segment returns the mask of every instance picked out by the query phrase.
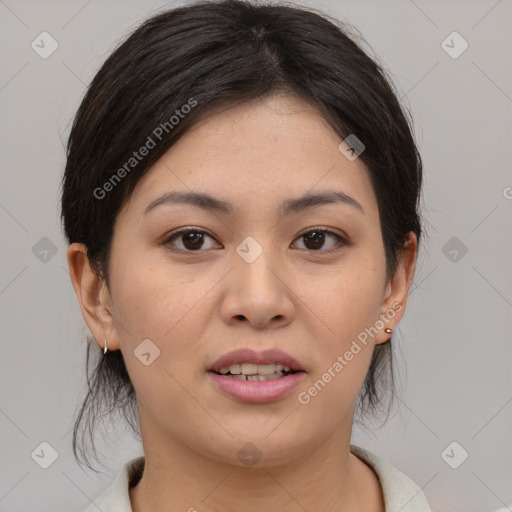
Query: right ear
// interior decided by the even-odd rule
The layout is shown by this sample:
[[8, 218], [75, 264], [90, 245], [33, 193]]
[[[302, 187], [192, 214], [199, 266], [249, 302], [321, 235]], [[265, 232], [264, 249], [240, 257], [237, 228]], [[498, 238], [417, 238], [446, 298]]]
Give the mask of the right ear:
[[67, 258], [72, 284], [79, 302], [84, 319], [88, 326], [90, 331], [101, 349], [103, 349], [106, 338], [109, 350], [116, 350], [120, 348], [118, 338], [113, 324], [111, 296], [104, 280], [97, 276], [91, 268], [87, 254], [87, 247], [81, 243], [73, 243], [68, 247]]

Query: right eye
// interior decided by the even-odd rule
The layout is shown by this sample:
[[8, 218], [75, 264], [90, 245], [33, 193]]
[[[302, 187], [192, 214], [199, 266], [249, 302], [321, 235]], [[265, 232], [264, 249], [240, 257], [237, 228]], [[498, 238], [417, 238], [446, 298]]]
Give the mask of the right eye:
[[184, 248], [173, 248], [169, 247], [170, 250], [176, 252], [203, 252], [199, 250], [203, 248], [205, 237], [214, 240], [212, 236], [207, 233], [206, 231], [189, 227], [180, 229], [170, 234], [163, 243], [165, 245], [174, 244], [174, 240], [178, 239]]

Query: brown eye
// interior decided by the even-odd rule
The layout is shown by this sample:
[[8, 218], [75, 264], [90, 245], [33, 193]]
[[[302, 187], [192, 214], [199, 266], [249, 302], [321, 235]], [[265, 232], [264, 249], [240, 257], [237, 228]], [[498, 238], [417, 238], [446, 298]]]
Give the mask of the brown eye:
[[202, 230], [187, 228], [175, 232], [168, 237], [164, 243], [165, 245], [169, 244], [173, 245], [175, 240], [180, 241], [182, 246], [172, 250], [187, 252], [200, 252], [200, 249], [204, 249], [205, 239], [213, 239], [209, 234]]
[[342, 237], [333, 231], [319, 228], [314, 228], [300, 235], [299, 239], [303, 240], [307, 250], [315, 252], [322, 250], [328, 240], [333, 239], [339, 242], [332, 247], [324, 250], [324, 252], [332, 252], [341, 247], [348, 245], [347, 241]]

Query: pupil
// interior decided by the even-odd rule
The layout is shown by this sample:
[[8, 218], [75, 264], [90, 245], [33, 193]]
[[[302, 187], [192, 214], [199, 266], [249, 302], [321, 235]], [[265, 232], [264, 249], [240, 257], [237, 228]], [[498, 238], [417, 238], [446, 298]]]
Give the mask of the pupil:
[[312, 238], [313, 242], [314, 248], [319, 248], [323, 245], [325, 236], [322, 232], [313, 231], [308, 234], [304, 236], [311, 241]]
[[[202, 234], [198, 232], [190, 232], [183, 236], [185, 236], [184, 245], [189, 249], [197, 249], [201, 247], [202, 243]], [[190, 248], [190, 242], [192, 242], [192, 246]]]

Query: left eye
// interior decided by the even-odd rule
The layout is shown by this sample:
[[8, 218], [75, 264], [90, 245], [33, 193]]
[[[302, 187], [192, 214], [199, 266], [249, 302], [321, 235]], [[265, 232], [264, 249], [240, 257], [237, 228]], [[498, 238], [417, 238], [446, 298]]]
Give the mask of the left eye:
[[341, 236], [334, 232], [330, 230], [318, 228], [313, 228], [299, 236], [298, 240], [300, 239], [307, 240], [309, 245], [313, 247], [306, 247], [306, 250], [311, 250], [314, 252], [318, 252], [319, 246], [323, 246], [327, 238], [335, 239], [338, 242], [337, 247], [335, 246], [325, 250], [325, 252], [332, 252], [344, 246], [348, 245], [347, 241]]
[[[178, 252], [198, 252], [198, 250], [203, 249], [204, 242], [207, 238], [214, 240], [207, 232], [197, 229], [186, 228], [174, 232], [170, 237], [165, 240], [164, 245], [167, 245], [177, 239], [182, 242], [182, 247], [170, 250]], [[325, 245], [327, 239], [331, 238], [339, 242], [329, 249], [324, 249], [325, 252], [332, 252], [341, 247], [348, 245], [348, 242], [341, 236], [330, 230], [318, 228], [314, 228], [301, 234], [296, 240], [304, 240], [309, 246], [304, 249], [317, 252]]]

